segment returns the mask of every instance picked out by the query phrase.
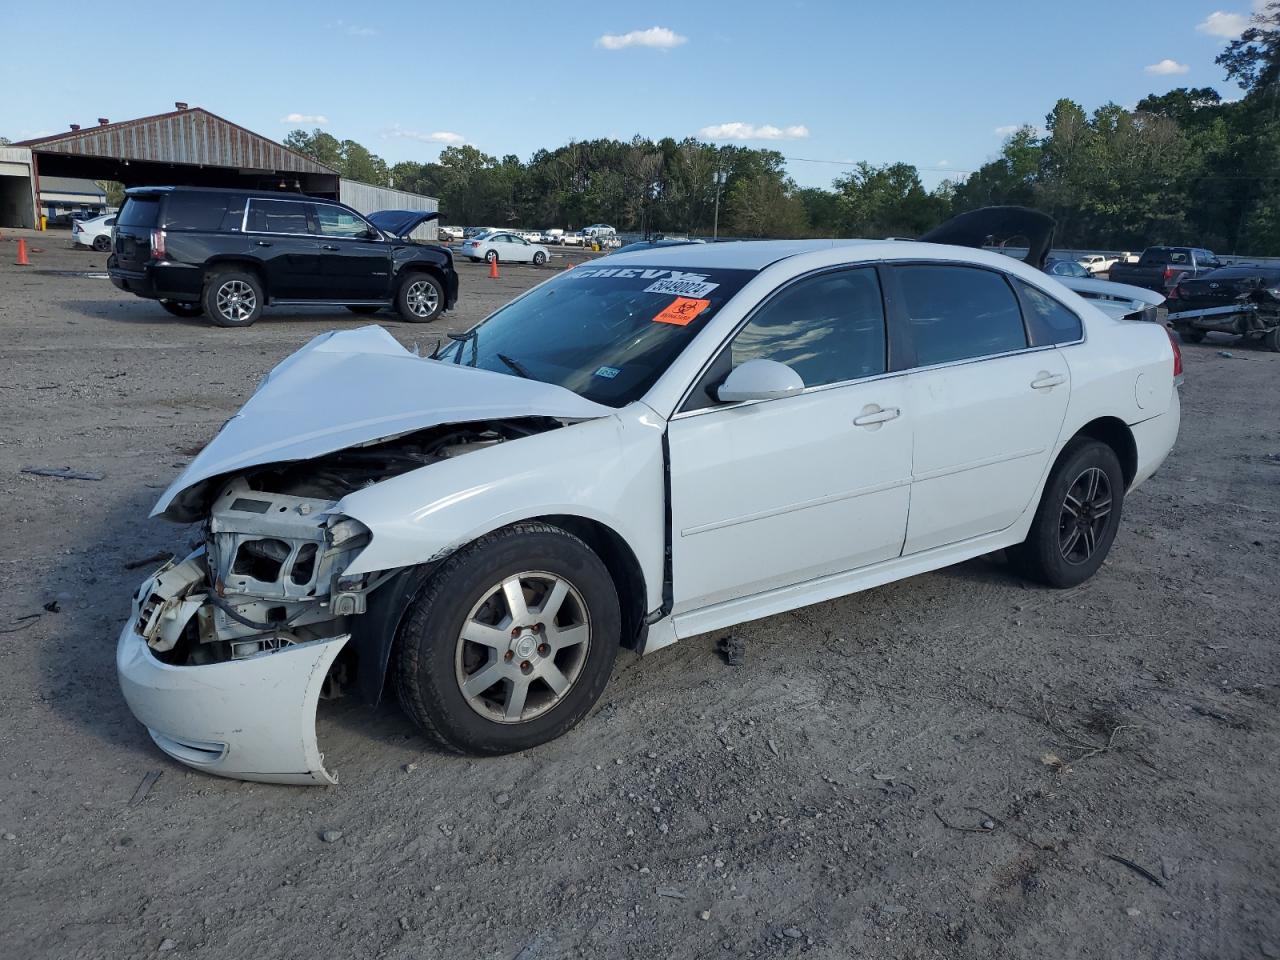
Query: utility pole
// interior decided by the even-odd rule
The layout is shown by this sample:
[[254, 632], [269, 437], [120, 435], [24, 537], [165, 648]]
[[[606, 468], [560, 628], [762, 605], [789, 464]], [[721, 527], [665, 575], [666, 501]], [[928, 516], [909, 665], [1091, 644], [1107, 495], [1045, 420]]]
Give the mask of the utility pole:
[[715, 198], [713, 228], [713, 242], [718, 239], [718, 212], [721, 189], [725, 181], [725, 173], [718, 168], [714, 175], [715, 193]]

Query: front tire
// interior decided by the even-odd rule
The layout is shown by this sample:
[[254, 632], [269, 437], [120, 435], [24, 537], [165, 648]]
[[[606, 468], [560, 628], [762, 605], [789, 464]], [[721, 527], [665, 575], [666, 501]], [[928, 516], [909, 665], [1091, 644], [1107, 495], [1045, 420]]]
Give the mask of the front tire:
[[1068, 444], [1048, 480], [1040, 503], [1025, 541], [1008, 551], [1013, 566], [1029, 578], [1053, 587], [1064, 588], [1078, 585], [1093, 575], [1105, 560], [1119, 527], [1124, 495], [1124, 477], [1116, 453], [1106, 444], [1088, 437], [1077, 437]]
[[423, 323], [432, 321], [442, 312], [444, 305], [443, 289], [439, 281], [429, 274], [418, 272], [408, 275], [400, 285], [396, 298], [396, 307], [401, 317], [408, 322]]
[[411, 605], [400, 630], [397, 678], [401, 704], [429, 738], [450, 750], [481, 755], [495, 755], [529, 749], [565, 734], [589, 711], [606, 687], [620, 641], [621, 619], [617, 591], [602, 561], [584, 542], [561, 529], [544, 523], [522, 523], [491, 533], [449, 557], [431, 577]]
[[256, 275], [247, 271], [233, 269], [213, 273], [207, 279], [203, 295], [203, 309], [213, 323], [221, 327], [246, 327], [252, 325], [261, 315], [264, 298], [261, 282]]
[[163, 309], [176, 317], [187, 318], [199, 317], [204, 311], [202, 304], [198, 302], [193, 303], [168, 300], [161, 300], [160, 303]]
[[540, 251], [534, 253], [532, 262], [536, 266], [541, 266], [547, 262], [547, 255]]

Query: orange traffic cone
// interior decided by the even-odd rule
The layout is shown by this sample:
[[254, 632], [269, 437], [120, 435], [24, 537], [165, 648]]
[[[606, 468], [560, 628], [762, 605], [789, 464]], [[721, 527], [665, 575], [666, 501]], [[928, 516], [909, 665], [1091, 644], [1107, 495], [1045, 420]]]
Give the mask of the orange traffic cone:
[[489, 261], [490, 266], [489, 271], [489, 278], [494, 279], [499, 279], [498, 259], [495, 257]]
[[25, 266], [30, 265], [28, 257], [25, 238], [19, 238], [16, 265]]
[[573, 265], [572, 263], [568, 263], [562, 270], [567, 271], [573, 269]]

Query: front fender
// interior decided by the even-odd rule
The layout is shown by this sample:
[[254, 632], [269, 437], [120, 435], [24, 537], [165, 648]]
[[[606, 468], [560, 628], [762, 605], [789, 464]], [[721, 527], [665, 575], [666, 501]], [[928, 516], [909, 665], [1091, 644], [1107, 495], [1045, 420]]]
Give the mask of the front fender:
[[521, 439], [498, 444], [403, 474], [347, 495], [335, 510], [364, 524], [372, 533], [371, 542], [344, 572], [349, 576], [434, 562], [491, 531], [524, 520], [551, 515], [570, 515], [592, 520], [612, 529], [632, 548], [646, 582], [646, 610], [660, 607], [665, 545], [665, 486], [662, 447], [664, 424], [650, 409], [637, 402], [610, 417], [582, 422]]

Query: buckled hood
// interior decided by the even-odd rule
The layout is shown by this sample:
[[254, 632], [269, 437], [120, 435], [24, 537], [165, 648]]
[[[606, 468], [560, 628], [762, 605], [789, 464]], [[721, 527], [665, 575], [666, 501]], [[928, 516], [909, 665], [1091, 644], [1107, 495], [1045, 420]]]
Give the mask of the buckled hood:
[[408, 351], [380, 326], [322, 334], [276, 366], [236, 415], [232, 417], [162, 495], [150, 514], [188, 522], [200, 519], [200, 508], [182, 495], [205, 480], [264, 464], [308, 459], [350, 447], [377, 442], [438, 425], [523, 417], [545, 417], [572, 422], [609, 416], [615, 412], [557, 385], [421, 357]]
[[400, 238], [405, 238], [421, 224], [436, 220], [440, 217], [437, 211], [430, 212], [411, 210], [383, 210], [368, 215], [368, 220], [381, 230], [393, 236]]

